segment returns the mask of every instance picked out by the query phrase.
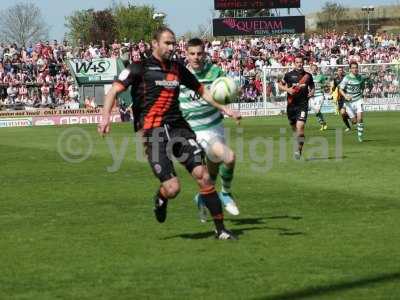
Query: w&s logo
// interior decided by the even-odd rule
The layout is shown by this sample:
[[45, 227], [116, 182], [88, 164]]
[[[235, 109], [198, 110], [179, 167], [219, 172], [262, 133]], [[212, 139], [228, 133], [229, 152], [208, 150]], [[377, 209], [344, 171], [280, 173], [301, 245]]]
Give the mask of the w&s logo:
[[86, 75], [91, 74], [99, 74], [109, 72], [111, 65], [110, 61], [104, 60], [94, 60], [90, 61], [79, 61], [75, 62], [75, 70], [76, 74]]

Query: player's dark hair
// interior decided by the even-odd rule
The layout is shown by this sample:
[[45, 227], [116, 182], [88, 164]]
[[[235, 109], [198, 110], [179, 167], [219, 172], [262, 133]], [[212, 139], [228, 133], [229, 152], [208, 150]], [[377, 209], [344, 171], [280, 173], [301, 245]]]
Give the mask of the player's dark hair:
[[295, 57], [295, 59], [300, 59], [304, 62], [305, 59], [303, 55], [301, 54], [297, 54]]
[[358, 63], [355, 61], [351, 61], [349, 65], [350, 69], [354, 64], [358, 69]]
[[187, 43], [187, 48], [191, 47], [195, 47], [200, 46], [204, 48], [204, 42], [199, 38], [194, 38], [190, 39]]
[[170, 28], [163, 26], [159, 28], [155, 31], [154, 30], [153, 36], [153, 40], [159, 41], [161, 36], [164, 32], [168, 32], [172, 34], [172, 35], [176, 35], [175, 34]]

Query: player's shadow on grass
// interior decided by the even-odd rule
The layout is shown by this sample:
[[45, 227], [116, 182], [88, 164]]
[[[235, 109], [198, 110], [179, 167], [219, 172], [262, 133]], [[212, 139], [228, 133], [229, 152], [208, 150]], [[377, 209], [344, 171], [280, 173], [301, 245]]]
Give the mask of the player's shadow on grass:
[[302, 218], [301, 216], [297, 216], [283, 215], [277, 215], [279, 216], [274, 216], [266, 217], [266, 219], [286, 219], [297, 220], [301, 220]]
[[353, 280], [351, 281], [344, 281], [327, 285], [312, 287], [290, 292], [269, 296], [258, 298], [256, 299], [273, 300], [295, 300], [316, 298], [330, 294], [334, 294], [334, 293], [353, 289], [358, 288], [366, 287], [380, 283], [391, 282], [396, 281], [400, 281], [400, 272], [396, 272], [394, 273], [377, 275]]
[[328, 157], [311, 157], [305, 158], [305, 161], [316, 161], [333, 160], [340, 160], [348, 158], [345, 156], [338, 157], [334, 156], [330, 156]]
[[229, 221], [235, 225], [256, 225], [265, 224], [264, 218], [258, 217], [254, 218], [226, 218], [225, 220]]
[[[264, 226], [262, 227], [249, 227], [245, 228], [233, 229], [232, 231], [235, 235], [239, 237], [248, 231], [261, 230], [271, 230], [278, 231], [280, 236], [281, 235], [289, 236], [300, 235], [304, 235], [304, 232], [294, 231], [290, 229], [281, 227]], [[207, 232], [191, 233], [187, 233], [175, 235], [163, 238], [163, 240], [174, 239], [174, 238], [191, 239], [205, 239], [215, 236], [214, 232], [209, 231]]]
[[243, 235], [246, 231], [261, 230], [267, 230], [278, 231], [278, 234], [281, 235], [286, 235], [290, 236], [299, 235], [304, 235], [304, 233], [299, 231], [294, 231], [291, 229], [286, 228], [282, 227], [264, 226], [262, 227], [251, 227], [245, 228], [233, 229], [232, 232], [238, 236]]
[[299, 220], [303, 218], [299, 216], [279, 215], [277, 216], [258, 217], [254, 218], [227, 218], [225, 219], [229, 221], [235, 225], [253, 225], [266, 224], [265, 220], [270, 219], [268, 220], [285, 219]]

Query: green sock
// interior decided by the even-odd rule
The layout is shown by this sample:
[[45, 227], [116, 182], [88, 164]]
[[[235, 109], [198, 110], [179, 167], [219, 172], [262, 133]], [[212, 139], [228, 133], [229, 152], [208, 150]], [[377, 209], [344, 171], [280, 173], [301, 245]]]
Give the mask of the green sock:
[[325, 125], [325, 122], [323, 116], [321, 112], [320, 112], [316, 114], [316, 116], [320, 125]]
[[357, 127], [358, 136], [362, 138], [364, 133], [364, 123], [359, 123], [358, 122]]
[[221, 164], [219, 168], [219, 173], [221, 178], [222, 186], [222, 192], [225, 193], [230, 193], [231, 191], [231, 184], [233, 179], [234, 169], [232, 168], [228, 168], [223, 164]]

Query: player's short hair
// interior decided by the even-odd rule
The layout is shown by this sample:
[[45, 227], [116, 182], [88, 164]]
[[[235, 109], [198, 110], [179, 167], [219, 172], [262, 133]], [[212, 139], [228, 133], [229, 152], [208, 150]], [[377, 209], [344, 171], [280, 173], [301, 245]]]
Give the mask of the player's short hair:
[[169, 28], [165, 26], [163, 26], [154, 31], [152, 39], [158, 41], [159, 41], [161, 36], [164, 32], [168, 32], [172, 34], [173, 35], [175, 35], [175, 33]]
[[191, 47], [195, 47], [200, 46], [204, 48], [204, 42], [199, 38], [194, 38], [190, 39], [187, 43], [187, 48]]
[[354, 64], [358, 69], [358, 63], [355, 61], [351, 61], [349, 64], [350, 69]]
[[295, 57], [295, 59], [300, 59], [304, 62], [305, 59], [303, 55], [299, 54], [298, 53]]

